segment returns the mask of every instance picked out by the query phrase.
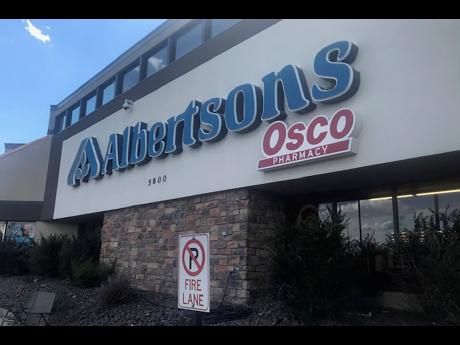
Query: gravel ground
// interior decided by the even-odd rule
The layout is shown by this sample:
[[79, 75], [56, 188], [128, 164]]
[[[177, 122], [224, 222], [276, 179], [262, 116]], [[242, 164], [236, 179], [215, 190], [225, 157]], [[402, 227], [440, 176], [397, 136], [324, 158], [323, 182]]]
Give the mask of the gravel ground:
[[[80, 288], [73, 286], [69, 280], [48, 279], [47, 278], [30, 276], [14, 276], [10, 277], [0, 276], [0, 305], [13, 303], [18, 306], [22, 304], [38, 289], [57, 293], [52, 314], [49, 318], [49, 323], [54, 326], [156, 326], [179, 325], [194, 325], [193, 312], [178, 309], [176, 297], [162, 297], [146, 292], [138, 291], [132, 301], [126, 304], [109, 307], [103, 307], [99, 299], [99, 288]], [[283, 326], [304, 325], [301, 321], [295, 319], [281, 304], [265, 300], [261, 300], [250, 307], [220, 306], [211, 306], [211, 314], [202, 314], [202, 325], [259, 326], [268, 326], [279, 325]], [[342, 321], [321, 321], [318, 325], [332, 325], [336, 326], [357, 325], [432, 325], [432, 323], [425, 321], [406, 313], [377, 310], [368, 314], [350, 313], [344, 316]]]

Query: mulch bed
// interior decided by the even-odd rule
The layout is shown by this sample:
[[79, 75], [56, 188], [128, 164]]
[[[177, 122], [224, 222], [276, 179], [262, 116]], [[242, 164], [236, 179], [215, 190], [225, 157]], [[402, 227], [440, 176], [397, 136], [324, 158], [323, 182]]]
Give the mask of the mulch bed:
[[[13, 303], [20, 306], [38, 289], [57, 293], [53, 311], [49, 319], [50, 325], [85, 326], [157, 326], [180, 325], [194, 325], [193, 312], [178, 309], [176, 297], [159, 296], [145, 291], [136, 291], [135, 296], [129, 303], [115, 306], [105, 307], [101, 304], [99, 297], [99, 288], [81, 288], [73, 286], [69, 280], [50, 279], [28, 275], [26, 276], [0, 276], [0, 305]], [[209, 326], [221, 326], [225, 325], [238, 326], [271, 326], [278, 325], [282, 326], [305, 325], [302, 321], [297, 319], [280, 304], [266, 299], [260, 300], [250, 307], [242, 306], [217, 305], [211, 306], [211, 313], [202, 315], [202, 325]], [[373, 310], [368, 313], [348, 313], [339, 320], [328, 320], [316, 323], [320, 325], [346, 326], [351, 325], [369, 326], [382, 325], [433, 325], [433, 322], [425, 320], [418, 315], [403, 312], [380, 310]]]

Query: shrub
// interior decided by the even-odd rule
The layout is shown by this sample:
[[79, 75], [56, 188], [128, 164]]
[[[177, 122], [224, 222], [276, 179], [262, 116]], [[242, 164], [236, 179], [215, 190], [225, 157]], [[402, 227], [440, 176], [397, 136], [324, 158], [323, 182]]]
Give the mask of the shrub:
[[113, 275], [115, 271], [115, 261], [114, 261], [110, 263], [106, 263], [102, 262], [98, 264], [98, 270], [101, 282], [103, 282]]
[[97, 263], [99, 261], [100, 247], [100, 239], [99, 234], [95, 232], [94, 233], [81, 234], [77, 238], [73, 235], [71, 239], [67, 238], [64, 242], [61, 250], [59, 254], [60, 260], [59, 259], [60, 264], [59, 269], [61, 277], [72, 277], [72, 261], [78, 261], [79, 263], [83, 263], [87, 261], [93, 261]]
[[351, 258], [353, 267], [350, 273], [350, 282], [361, 296], [375, 297], [379, 291], [385, 288], [388, 283], [389, 278], [385, 269], [386, 263], [382, 262], [383, 265], [381, 273], [376, 271], [376, 256], [381, 255], [382, 259], [386, 257], [387, 251], [385, 244], [378, 244], [372, 235], [366, 234], [362, 240], [354, 240], [350, 242]]
[[128, 303], [136, 296], [131, 286], [131, 280], [127, 275], [123, 274], [117, 274], [119, 275], [114, 275], [108, 278], [106, 282], [102, 284], [100, 291], [100, 296], [102, 305], [106, 306], [113, 305], [117, 305], [121, 304]]
[[60, 252], [67, 240], [65, 235], [60, 235], [52, 234], [47, 237], [42, 237], [39, 243], [33, 243], [29, 259], [29, 269], [33, 274], [42, 275], [50, 277], [55, 277], [59, 276], [60, 268]]
[[331, 212], [325, 221], [316, 215], [310, 216], [297, 225], [287, 225], [277, 230], [270, 247], [271, 268], [275, 285], [280, 292], [280, 296], [296, 311], [300, 313], [306, 319], [327, 315], [330, 316], [342, 306], [351, 293], [349, 287], [349, 273], [352, 269], [349, 244], [343, 233], [345, 226], [344, 216], [340, 212], [334, 216]]
[[72, 267], [72, 279], [73, 283], [77, 286], [84, 287], [93, 287], [98, 286], [110, 276], [114, 271], [114, 264], [97, 263], [96, 261], [90, 260], [80, 262], [76, 260], [73, 260], [71, 265]]
[[29, 254], [31, 249], [30, 244], [19, 244], [12, 240], [5, 240], [0, 242], [0, 274], [11, 275], [20, 275], [25, 274], [29, 272], [28, 267]]
[[388, 245], [394, 252], [396, 261], [401, 266], [392, 272], [395, 281], [403, 291], [414, 294], [416, 302], [429, 317], [439, 319], [439, 318], [459, 324], [460, 322], [460, 211], [455, 209], [452, 213], [440, 213], [441, 231], [437, 226], [433, 216], [426, 217], [421, 214], [414, 216], [414, 229], [405, 231], [397, 242], [389, 241]]
[[89, 260], [99, 260], [101, 243], [100, 235], [100, 231], [89, 231], [84, 233], [80, 233], [77, 239], [73, 243], [72, 252], [72, 256], [82, 262]]
[[78, 241], [73, 235], [72, 238], [66, 238], [63, 243], [63, 244], [59, 253], [59, 265], [58, 263], [59, 276], [62, 278], [71, 278], [72, 274], [72, 259], [78, 259], [78, 257], [75, 257], [74, 251], [75, 243]]

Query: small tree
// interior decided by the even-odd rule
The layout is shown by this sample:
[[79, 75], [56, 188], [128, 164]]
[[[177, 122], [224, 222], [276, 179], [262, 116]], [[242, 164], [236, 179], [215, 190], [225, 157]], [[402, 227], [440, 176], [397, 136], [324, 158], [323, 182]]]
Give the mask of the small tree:
[[[385, 244], [380, 244], [376, 242], [374, 236], [368, 233], [360, 240], [354, 240], [350, 241], [351, 257], [353, 268], [350, 273], [350, 279], [359, 294], [369, 297], [377, 296], [376, 295], [380, 289], [381, 291], [385, 285], [385, 281], [389, 278], [384, 270], [385, 263], [383, 261], [387, 250]], [[377, 272], [376, 267], [376, 256], [381, 254], [382, 260], [382, 267], [381, 272]]]
[[60, 235], [52, 234], [47, 237], [42, 236], [39, 242], [33, 244], [30, 252], [29, 263], [29, 268], [32, 273], [50, 277], [59, 277], [60, 257], [60, 253], [66, 241], [66, 235]]
[[330, 316], [342, 306], [351, 292], [349, 288], [350, 272], [352, 265], [350, 254], [349, 242], [344, 235], [345, 223], [344, 217], [341, 213], [333, 214], [329, 209], [329, 216], [323, 220], [317, 215], [310, 216], [297, 225], [287, 225], [277, 231], [270, 246], [271, 254], [271, 267], [273, 275], [273, 279], [281, 297], [287, 301], [289, 305], [302, 314], [304, 318], [312, 320], [316, 316]]
[[29, 259], [30, 249], [31, 249], [30, 244], [26, 243], [16, 243], [14, 240], [6, 239], [4, 241], [0, 241], [0, 274], [11, 275], [19, 275], [28, 273], [28, 266], [27, 264]]
[[420, 214], [414, 216], [414, 229], [405, 231], [397, 242], [388, 241], [389, 246], [395, 254], [396, 261], [401, 263], [401, 267], [393, 272], [393, 276], [397, 284], [405, 291], [415, 295], [415, 301], [427, 315], [433, 318], [447, 320], [454, 323], [460, 324], [460, 210], [455, 210], [449, 214], [447, 209], [446, 212], [440, 214], [441, 229], [438, 228], [433, 216], [424, 216]]

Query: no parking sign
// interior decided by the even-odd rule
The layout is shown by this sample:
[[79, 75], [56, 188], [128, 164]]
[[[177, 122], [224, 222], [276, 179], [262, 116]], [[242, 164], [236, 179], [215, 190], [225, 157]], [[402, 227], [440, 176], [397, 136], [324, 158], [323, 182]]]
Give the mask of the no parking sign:
[[210, 297], [209, 292], [210, 288], [209, 265], [209, 234], [193, 234], [189, 235], [180, 235], [178, 247], [179, 263], [178, 276], [178, 308], [204, 312], [210, 312]]

